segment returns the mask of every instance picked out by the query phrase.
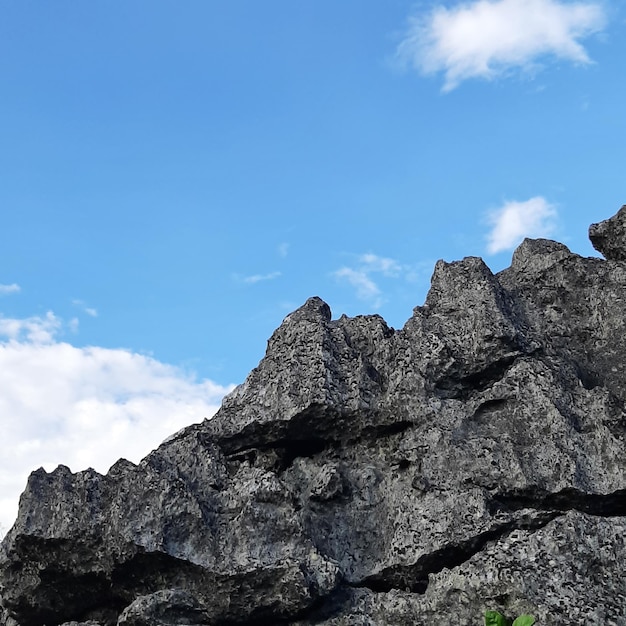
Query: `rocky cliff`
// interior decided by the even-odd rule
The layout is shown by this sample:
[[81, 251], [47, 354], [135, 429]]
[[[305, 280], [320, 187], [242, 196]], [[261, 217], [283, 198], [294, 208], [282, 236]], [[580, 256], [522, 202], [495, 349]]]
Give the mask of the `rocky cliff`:
[[479, 257], [436, 265], [428, 298], [400, 331], [389, 328], [380, 316], [332, 319], [328, 305], [316, 297], [287, 317], [269, 340], [266, 357], [225, 401], [215, 418], [177, 433], [137, 465], [121, 460], [104, 476], [90, 470], [73, 474], [67, 467], [32, 473], [21, 499], [18, 519], [0, 547], [1, 625], [26, 626], [70, 624], [135, 626], [188, 624], [221, 626], [279, 624], [297, 626], [481, 624], [485, 609], [498, 609], [510, 616], [532, 612], [540, 625], [626, 624], [626, 310], [626, 206], [613, 219], [591, 226], [590, 239], [606, 259], [582, 258], [552, 240], [525, 240], [514, 254], [511, 267], [495, 276]]

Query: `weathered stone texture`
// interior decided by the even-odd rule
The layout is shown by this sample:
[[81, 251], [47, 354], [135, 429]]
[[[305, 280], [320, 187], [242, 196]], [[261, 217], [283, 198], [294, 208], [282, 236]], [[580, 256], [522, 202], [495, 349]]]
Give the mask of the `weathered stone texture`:
[[602, 253], [607, 260], [626, 261], [626, 205], [624, 205], [614, 217], [596, 224], [591, 225], [589, 231], [589, 237], [595, 249]]
[[478, 257], [436, 265], [428, 298], [401, 330], [393, 330], [378, 316], [332, 319], [328, 306], [316, 297], [287, 317], [269, 341], [265, 359], [227, 399], [214, 419], [180, 431], [137, 465], [121, 460], [104, 477], [92, 470], [73, 474], [63, 466], [51, 473], [33, 472], [21, 501], [18, 519], [0, 547], [0, 592], [5, 626], [36, 626], [69, 623], [129, 626], [195, 624], [212, 626], [289, 624], [302, 626], [454, 623], [477, 626], [487, 608], [510, 614], [532, 613], [545, 625], [626, 624], [626, 448], [626, 313], [626, 264], [616, 250], [623, 249], [622, 210], [618, 217], [591, 228], [607, 260], [578, 257], [558, 242], [526, 239], [514, 253], [511, 267], [495, 276]]

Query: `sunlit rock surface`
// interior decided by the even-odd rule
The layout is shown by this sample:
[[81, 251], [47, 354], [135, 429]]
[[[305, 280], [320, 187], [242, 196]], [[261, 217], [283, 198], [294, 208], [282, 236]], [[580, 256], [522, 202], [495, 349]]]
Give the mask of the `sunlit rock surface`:
[[14, 626], [77, 624], [96, 626], [201, 625], [396, 625], [448, 623], [476, 626], [487, 608], [512, 616], [530, 612], [545, 625], [626, 624], [626, 412], [626, 215], [623, 208], [615, 218], [590, 227], [591, 240], [606, 259], [578, 257], [561, 244], [545, 240], [525, 240], [514, 254], [511, 267], [495, 276], [479, 257], [436, 265], [428, 298], [401, 330], [390, 329], [380, 316], [332, 319], [328, 305], [314, 297], [286, 318], [270, 339], [265, 359], [225, 401], [215, 418], [182, 431], [137, 465], [120, 460], [105, 477], [93, 471], [72, 474], [68, 468], [33, 472], [21, 500], [18, 519], [0, 547], [1, 625]]

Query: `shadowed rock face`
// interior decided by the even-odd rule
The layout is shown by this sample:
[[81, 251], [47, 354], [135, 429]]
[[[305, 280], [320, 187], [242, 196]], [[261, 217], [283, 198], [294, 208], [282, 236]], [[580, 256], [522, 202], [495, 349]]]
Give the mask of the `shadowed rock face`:
[[332, 319], [328, 306], [316, 297], [287, 317], [268, 342], [267, 355], [212, 419], [177, 433], [137, 465], [121, 460], [104, 476], [90, 470], [73, 475], [68, 468], [33, 472], [21, 500], [18, 519], [0, 547], [1, 625], [28, 626], [75, 624], [110, 626], [183, 625], [295, 625], [430, 624], [453, 619], [456, 625], [476, 626], [487, 608], [510, 614], [533, 613], [541, 625], [626, 624], [626, 443], [626, 311], [626, 238], [622, 212], [591, 229], [592, 241], [608, 260], [578, 257], [561, 244], [545, 240], [525, 240], [514, 254], [511, 267], [495, 276], [478, 257], [436, 265], [428, 298], [401, 330], [391, 330], [379, 316]]

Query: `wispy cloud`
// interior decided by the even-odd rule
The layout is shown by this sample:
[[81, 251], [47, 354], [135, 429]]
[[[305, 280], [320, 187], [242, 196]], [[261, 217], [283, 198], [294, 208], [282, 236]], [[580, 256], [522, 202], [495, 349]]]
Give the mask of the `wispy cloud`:
[[88, 315], [92, 317], [98, 317], [98, 312], [96, 308], [88, 306], [83, 300], [77, 299], [72, 300], [72, 304], [80, 308]]
[[566, 2], [559, 0], [478, 0], [473, 2], [464, 2], [451, 7], [437, 6], [428, 13], [416, 15], [410, 19], [408, 32], [396, 51], [399, 57], [424, 75], [445, 73], [444, 91], [452, 91], [464, 80], [472, 78], [492, 79], [505, 75], [516, 69], [527, 70], [535, 67], [538, 62], [551, 56], [578, 64], [591, 63], [588, 53], [579, 41], [604, 29], [607, 20], [603, 7], [599, 2]]
[[334, 272], [334, 276], [339, 279], [347, 281], [352, 286], [356, 289], [357, 298], [372, 302], [375, 308], [379, 308], [382, 303], [380, 296], [380, 290], [376, 283], [372, 280], [366, 270], [362, 269], [355, 269], [347, 267], [343, 267]]
[[287, 257], [289, 250], [290, 244], [284, 242], [280, 244], [279, 245], [277, 249], [279, 255], [284, 258]]
[[3, 449], [0, 458], [0, 524], [6, 531], [15, 519], [19, 494], [24, 489], [29, 472], [41, 466], [49, 471], [62, 462], [76, 471], [92, 467], [103, 472], [120, 456], [137, 462], [165, 438], [182, 427], [214, 415], [224, 394], [232, 388], [204, 380], [175, 367], [127, 350], [96, 347], [79, 348], [57, 339], [57, 334], [68, 325], [52, 313], [42, 317], [0, 320], [0, 414], [2, 418]]
[[555, 231], [557, 214], [556, 207], [540, 195], [523, 202], [509, 201], [497, 209], [487, 213], [487, 221], [493, 226], [487, 236], [487, 251], [492, 254], [515, 248], [526, 237], [547, 237]]
[[272, 280], [281, 276], [281, 272], [276, 271], [266, 274], [259, 274], [248, 276], [241, 278], [242, 282], [249, 284], [253, 284], [264, 281]]
[[344, 266], [332, 273], [335, 278], [346, 282], [355, 288], [357, 297], [362, 300], [367, 301], [376, 309], [383, 305], [382, 291], [372, 277], [373, 273], [388, 277], [395, 277], [407, 269], [395, 260], [387, 257], [383, 257], [370, 253], [366, 253], [357, 257], [355, 267]]
[[390, 258], [384, 257], [369, 253], [360, 256], [359, 259], [363, 267], [369, 272], [380, 272], [388, 276], [395, 276], [401, 271], [402, 267], [396, 260]]
[[0, 295], [6, 295], [19, 292], [21, 289], [19, 285], [15, 283], [11, 284], [0, 284]]

